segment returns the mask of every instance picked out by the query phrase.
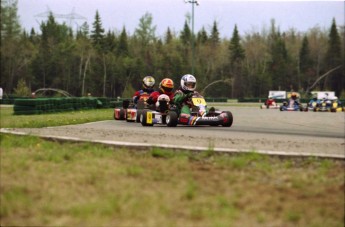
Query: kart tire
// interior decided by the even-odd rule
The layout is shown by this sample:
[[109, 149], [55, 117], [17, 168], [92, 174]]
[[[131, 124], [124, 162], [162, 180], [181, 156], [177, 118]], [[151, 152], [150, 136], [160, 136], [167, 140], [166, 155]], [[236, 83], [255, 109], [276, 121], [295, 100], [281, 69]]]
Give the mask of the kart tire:
[[283, 111], [283, 106], [280, 106], [279, 110], [280, 108], [280, 111]]
[[137, 108], [137, 113], [135, 122], [139, 123], [140, 121], [140, 117], [143, 111], [144, 110], [138, 109]]
[[231, 127], [231, 126], [233, 122], [233, 116], [231, 112], [229, 111], [224, 111], [221, 113], [226, 113], [228, 118], [228, 121], [227, 122], [222, 124], [223, 127]]
[[115, 110], [114, 113], [114, 119], [117, 120], [125, 120], [125, 114], [126, 114], [124, 109], [120, 109], [119, 114], [119, 118], [116, 118]]
[[147, 123], [147, 115], [148, 111], [147, 110], [143, 110], [141, 114], [140, 115], [140, 121], [143, 127], [144, 126], [153, 126], [153, 124]]
[[169, 111], [166, 116], [165, 120], [168, 127], [176, 127], [178, 122], [178, 118], [177, 113], [173, 111]]

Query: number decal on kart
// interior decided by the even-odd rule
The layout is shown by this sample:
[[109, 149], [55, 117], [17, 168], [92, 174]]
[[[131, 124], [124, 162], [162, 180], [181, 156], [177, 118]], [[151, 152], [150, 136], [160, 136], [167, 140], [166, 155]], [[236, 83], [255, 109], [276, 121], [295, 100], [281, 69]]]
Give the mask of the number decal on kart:
[[152, 112], [147, 112], [147, 119], [146, 120], [147, 124], [152, 124]]
[[201, 105], [206, 106], [206, 103], [204, 98], [192, 98], [192, 101], [195, 106], [200, 106]]

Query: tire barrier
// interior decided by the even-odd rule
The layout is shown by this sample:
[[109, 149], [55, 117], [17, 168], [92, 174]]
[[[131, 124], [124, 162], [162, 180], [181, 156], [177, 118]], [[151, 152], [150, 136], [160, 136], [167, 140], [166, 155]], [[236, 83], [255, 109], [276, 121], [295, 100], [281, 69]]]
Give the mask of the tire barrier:
[[70, 111], [79, 110], [93, 109], [100, 108], [110, 108], [111, 104], [110, 100], [106, 98], [97, 98], [83, 97], [81, 98], [46, 98], [24, 99], [15, 99], [14, 104], [14, 114], [17, 115], [41, 114], [46, 113], [53, 113]]

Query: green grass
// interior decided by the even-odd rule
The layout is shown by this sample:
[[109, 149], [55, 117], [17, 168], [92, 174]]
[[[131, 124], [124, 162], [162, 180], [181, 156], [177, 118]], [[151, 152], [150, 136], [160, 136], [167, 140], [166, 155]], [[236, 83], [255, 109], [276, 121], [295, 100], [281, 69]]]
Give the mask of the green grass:
[[104, 109], [84, 110], [67, 112], [36, 115], [13, 115], [13, 108], [0, 108], [0, 124], [1, 128], [40, 128], [44, 127], [64, 125], [77, 124], [91, 122], [96, 121], [113, 119], [113, 109]]
[[[30, 136], [19, 136], [0, 134], [1, 150], [0, 175], [0, 226], [7, 226], [317, 226], [344, 226], [344, 161], [313, 158], [281, 159], [258, 154], [254, 151], [249, 153], [228, 155], [214, 152], [213, 141], [209, 141], [209, 150], [202, 152], [190, 152], [153, 148], [149, 151], [137, 151], [115, 148], [97, 144], [85, 143], [53, 142]], [[0, 108], [0, 122], [2, 128], [43, 127], [82, 123], [112, 119], [113, 109], [103, 109], [39, 115], [13, 115], [13, 108]]]
[[280, 159], [254, 153], [229, 155], [207, 152], [194, 153], [185, 151], [177, 151], [154, 148], [149, 151], [135, 151], [88, 143], [58, 143], [30, 136], [19, 136], [0, 134], [1, 150], [1, 176], [0, 195], [1, 201], [0, 218], [1, 226], [321, 226], [344, 226], [344, 162], [313, 158], [307, 159]]

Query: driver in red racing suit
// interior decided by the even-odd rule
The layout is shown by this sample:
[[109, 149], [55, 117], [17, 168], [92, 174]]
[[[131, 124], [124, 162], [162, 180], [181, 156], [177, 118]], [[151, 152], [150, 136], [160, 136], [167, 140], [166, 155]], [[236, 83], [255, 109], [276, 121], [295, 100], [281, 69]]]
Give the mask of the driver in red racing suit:
[[167, 95], [169, 98], [171, 104], [173, 101], [174, 95], [173, 90], [174, 86], [174, 82], [170, 78], [166, 78], [162, 80], [159, 85], [159, 90], [154, 92], [150, 94], [149, 98], [147, 99], [147, 103], [150, 104], [156, 104], [157, 101], [159, 96], [163, 94]]
[[275, 106], [276, 104], [275, 98], [274, 100], [272, 96], [269, 96], [265, 103], [266, 107], [269, 108], [269, 106], [273, 106], [271, 105]]
[[142, 83], [143, 89], [136, 91], [132, 99], [133, 99], [134, 104], [137, 104], [139, 99], [144, 99], [144, 101], [148, 98], [150, 94], [154, 92], [155, 79], [151, 76], [146, 76], [145, 78], [144, 76]]

